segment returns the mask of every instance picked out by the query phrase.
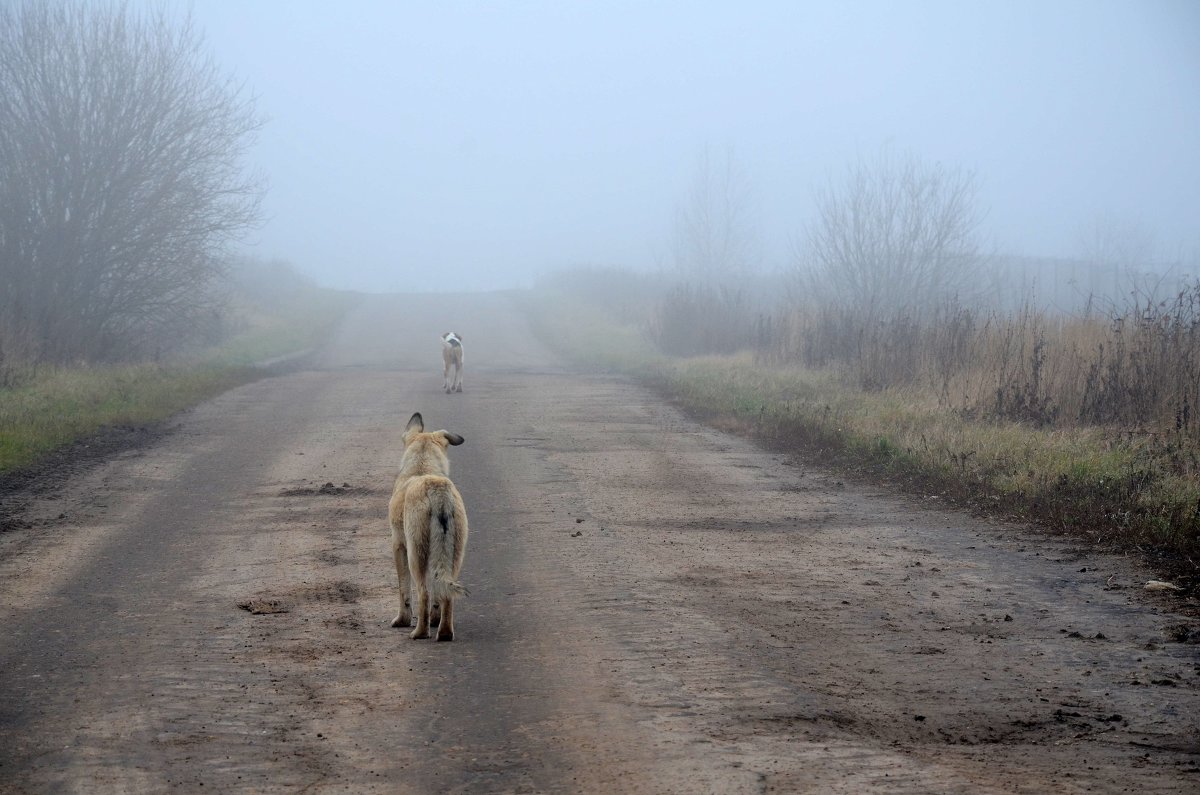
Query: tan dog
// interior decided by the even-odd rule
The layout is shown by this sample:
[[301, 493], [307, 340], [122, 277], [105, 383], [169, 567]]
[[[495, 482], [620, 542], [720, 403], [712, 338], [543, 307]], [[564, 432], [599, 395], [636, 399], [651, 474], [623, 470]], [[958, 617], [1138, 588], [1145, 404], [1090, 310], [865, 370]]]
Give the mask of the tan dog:
[[409, 578], [413, 580], [411, 596], [415, 599], [417, 624], [409, 637], [416, 639], [429, 637], [430, 623], [438, 623], [437, 640], [453, 640], [453, 598], [467, 595], [467, 590], [457, 581], [468, 537], [468, 522], [461, 495], [449, 478], [448, 446], [463, 444], [462, 437], [444, 430], [425, 433], [422, 415], [414, 412], [406, 427], [401, 467], [389, 505], [389, 522], [392, 533], [392, 545], [400, 592], [400, 612], [392, 623], [392, 627], [405, 627], [411, 624]]
[[[447, 332], [442, 335], [442, 349], [444, 365], [444, 379], [443, 388], [447, 394], [454, 392], [462, 392], [463, 354], [462, 337], [454, 332]], [[450, 370], [453, 365], [455, 372], [453, 382], [450, 378]]]

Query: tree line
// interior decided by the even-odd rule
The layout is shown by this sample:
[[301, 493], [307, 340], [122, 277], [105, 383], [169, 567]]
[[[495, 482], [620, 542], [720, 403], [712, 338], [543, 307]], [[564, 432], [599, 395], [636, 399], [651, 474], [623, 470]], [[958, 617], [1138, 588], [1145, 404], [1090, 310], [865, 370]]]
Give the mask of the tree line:
[[103, 361], [152, 355], [180, 345], [216, 314], [223, 245], [258, 223], [262, 181], [242, 170], [242, 156], [262, 123], [253, 100], [238, 83], [222, 74], [206, 53], [202, 37], [188, 19], [170, 20], [163, 11], [135, 12], [123, 5], [90, 7], [70, 0], [31, 0], [0, 6], [0, 357], [27, 362]]

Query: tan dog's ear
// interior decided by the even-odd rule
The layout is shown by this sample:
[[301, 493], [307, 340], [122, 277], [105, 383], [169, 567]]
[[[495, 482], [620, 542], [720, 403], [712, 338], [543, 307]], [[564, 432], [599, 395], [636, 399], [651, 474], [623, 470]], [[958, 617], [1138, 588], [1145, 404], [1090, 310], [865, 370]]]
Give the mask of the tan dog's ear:
[[450, 445], [455, 446], [463, 444], [465, 440], [462, 436], [444, 430], [440, 432], [446, 439]]
[[407, 445], [415, 435], [423, 432], [424, 428], [423, 419], [420, 413], [416, 412], [412, 416], [406, 426], [403, 436], [404, 443]]

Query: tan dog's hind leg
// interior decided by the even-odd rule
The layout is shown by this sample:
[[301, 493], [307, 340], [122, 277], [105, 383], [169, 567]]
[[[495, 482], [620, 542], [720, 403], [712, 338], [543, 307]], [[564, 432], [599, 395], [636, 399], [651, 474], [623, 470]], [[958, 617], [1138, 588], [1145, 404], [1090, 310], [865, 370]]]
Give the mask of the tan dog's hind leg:
[[451, 641], [454, 639], [453, 618], [453, 602], [449, 599], [444, 599], [441, 604], [440, 621], [436, 637], [436, 641]]
[[415, 639], [429, 638], [429, 594], [424, 571], [419, 572], [410, 566], [410, 574], [413, 579], [413, 591], [416, 603], [416, 626], [410, 634], [410, 638]]
[[403, 514], [403, 523], [407, 553], [408, 572], [412, 582], [411, 593], [417, 626], [409, 636], [414, 639], [428, 638], [429, 634], [430, 594], [427, 580], [430, 552], [430, 511], [426, 486], [422, 477], [407, 489]]
[[406, 551], [404, 547], [393, 545], [394, 561], [398, 578], [400, 609], [397, 616], [392, 622], [391, 627], [407, 627], [411, 625], [411, 617], [409, 583], [409, 575]]

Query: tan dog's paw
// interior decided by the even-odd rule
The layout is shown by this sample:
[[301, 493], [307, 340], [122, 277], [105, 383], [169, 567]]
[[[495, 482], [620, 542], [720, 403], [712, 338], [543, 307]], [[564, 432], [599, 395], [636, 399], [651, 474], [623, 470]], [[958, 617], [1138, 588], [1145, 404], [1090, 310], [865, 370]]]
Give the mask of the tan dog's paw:
[[400, 613], [391, 623], [391, 627], [407, 627], [411, 625], [411, 616], [403, 613]]
[[429, 637], [428, 627], [422, 628], [419, 627], [410, 633], [410, 639], [424, 639]]

